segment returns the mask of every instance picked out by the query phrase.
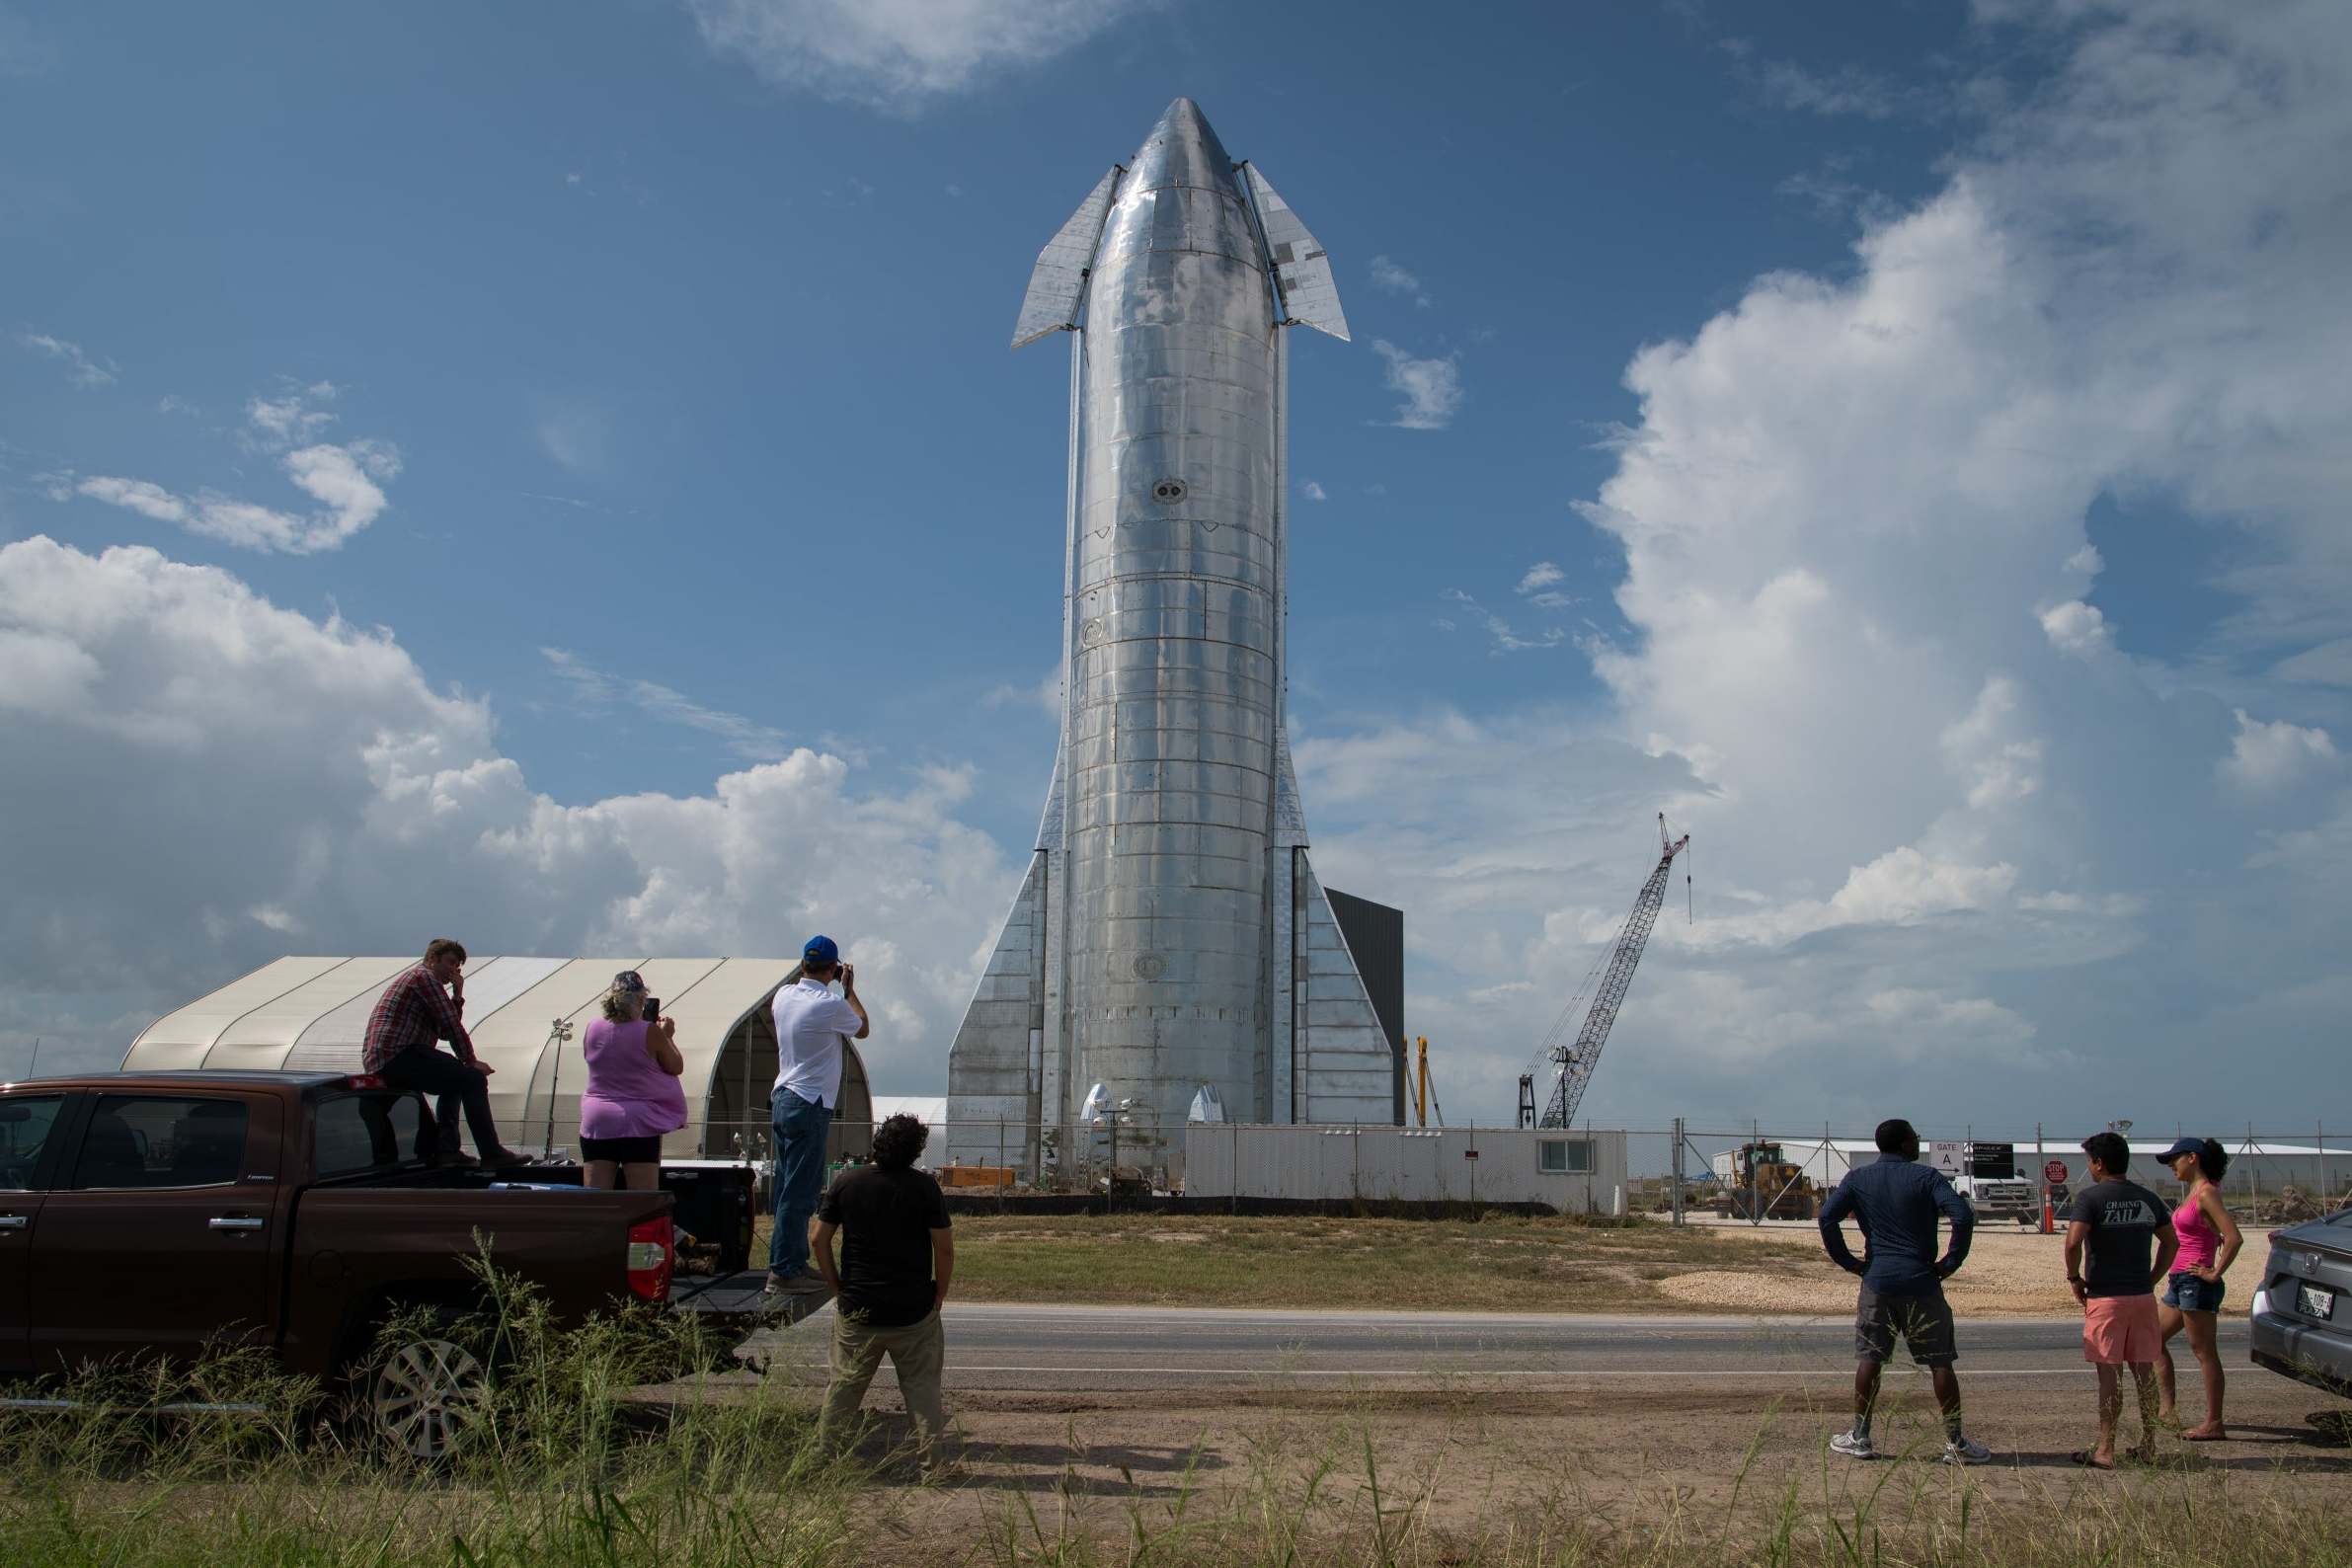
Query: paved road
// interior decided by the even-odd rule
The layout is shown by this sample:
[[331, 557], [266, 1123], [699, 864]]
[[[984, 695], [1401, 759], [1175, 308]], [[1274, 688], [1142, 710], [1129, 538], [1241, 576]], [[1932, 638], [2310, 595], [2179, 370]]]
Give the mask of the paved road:
[[[1237, 1387], [1456, 1386], [1592, 1387], [1624, 1380], [1840, 1382], [1850, 1377], [1853, 1364], [1851, 1321], [1823, 1318], [1380, 1313], [951, 1304], [947, 1310], [950, 1387], [972, 1390], [1129, 1391]], [[1961, 1374], [2009, 1380], [2087, 1377], [2077, 1319], [1966, 1319], [1960, 1323]], [[819, 1367], [833, 1320], [829, 1306], [791, 1330], [763, 1335], [753, 1348], [780, 1367]], [[2220, 1329], [2226, 1365], [2244, 1364], [2245, 1322], [2225, 1320]], [[1890, 1372], [1913, 1372], [1899, 1351]]]

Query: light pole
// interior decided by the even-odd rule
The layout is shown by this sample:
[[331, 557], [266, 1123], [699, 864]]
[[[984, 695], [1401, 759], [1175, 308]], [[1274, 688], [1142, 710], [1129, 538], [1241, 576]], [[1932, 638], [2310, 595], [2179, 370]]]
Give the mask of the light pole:
[[550, 1096], [542, 1157], [548, 1159], [553, 1157], [553, 1136], [555, 1127], [557, 1086], [560, 1081], [560, 1071], [563, 1046], [572, 1038], [573, 1026], [567, 1018], [559, 1017], [552, 1021], [548, 1045], [554, 1054], [551, 1071]]

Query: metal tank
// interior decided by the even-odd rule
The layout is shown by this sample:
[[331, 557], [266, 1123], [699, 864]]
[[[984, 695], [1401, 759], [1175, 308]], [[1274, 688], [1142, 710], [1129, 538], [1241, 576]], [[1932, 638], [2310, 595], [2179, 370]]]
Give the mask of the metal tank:
[[1074, 334], [1063, 592], [1065, 678], [1062, 737], [1036, 854], [950, 1054], [950, 1126], [986, 1120], [1064, 1126], [1096, 1082], [1132, 1125], [1180, 1148], [1187, 1106], [1208, 1086], [1237, 1120], [1388, 1120], [1392, 1055], [1311, 868], [1283, 728], [1286, 490], [1286, 326], [1306, 325], [1348, 336], [1325, 253], [1255, 167], [1233, 162], [1196, 104], [1177, 98], [1128, 163], [1111, 167], [1039, 258], [1014, 335], [1015, 348], [1059, 330]]

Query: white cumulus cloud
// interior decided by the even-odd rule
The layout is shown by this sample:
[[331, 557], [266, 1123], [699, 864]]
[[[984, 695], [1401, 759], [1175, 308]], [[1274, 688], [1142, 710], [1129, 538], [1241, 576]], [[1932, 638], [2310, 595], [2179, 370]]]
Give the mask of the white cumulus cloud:
[[390, 442], [365, 437], [342, 443], [291, 444], [313, 436], [335, 418], [315, 405], [337, 391], [323, 382], [279, 398], [253, 398], [242, 437], [253, 449], [274, 453], [291, 486], [319, 504], [313, 510], [291, 511], [207, 490], [184, 496], [145, 479], [94, 475], [75, 484], [73, 492], [245, 550], [308, 555], [338, 548], [374, 522], [390, 505], [382, 486], [397, 478], [403, 466], [399, 451]]
[[994, 74], [1049, 61], [1143, 7], [1143, 0], [686, 0], [704, 39], [716, 51], [740, 57], [771, 82], [833, 98], [903, 113], [969, 89]]
[[2299, 726], [2287, 721], [2264, 722], [2251, 718], [2244, 709], [2236, 709], [2234, 714], [2237, 727], [2231, 752], [2216, 765], [2224, 778], [2246, 790], [2260, 792], [2276, 790], [2302, 781], [2315, 770], [2336, 761], [2339, 754], [2328, 733], [2322, 728]]
[[1450, 425], [1464, 396], [1456, 359], [1451, 355], [1428, 358], [1416, 357], [1384, 340], [1375, 340], [1372, 346], [1386, 365], [1386, 386], [1403, 397], [1392, 425], [1410, 430], [1440, 430]]
[[947, 765], [877, 783], [840, 756], [803, 747], [720, 777], [703, 794], [637, 793], [568, 804], [531, 789], [482, 701], [435, 691], [393, 638], [277, 608], [228, 573], [126, 547], [91, 554], [39, 536], [0, 547], [0, 708], [23, 765], [0, 772], [0, 812], [41, 829], [11, 838], [11, 875], [43, 897], [0, 902], [0, 940], [17, 953], [60, 1058], [106, 1064], [128, 1043], [118, 1019], [157, 1013], [287, 950], [406, 953], [432, 933], [458, 934], [479, 952], [788, 955], [809, 930], [825, 929], [861, 951], [865, 981], [888, 1019], [868, 1053], [880, 1089], [927, 1090], [942, 1078], [945, 1048], [979, 967], [982, 925], [1009, 900], [1014, 870], [990, 839], [957, 821], [970, 770]]
[[118, 367], [112, 359], [102, 360], [87, 353], [80, 345], [43, 333], [21, 334], [20, 343], [25, 347], [62, 363], [68, 380], [75, 386], [89, 389], [111, 384], [117, 379]]

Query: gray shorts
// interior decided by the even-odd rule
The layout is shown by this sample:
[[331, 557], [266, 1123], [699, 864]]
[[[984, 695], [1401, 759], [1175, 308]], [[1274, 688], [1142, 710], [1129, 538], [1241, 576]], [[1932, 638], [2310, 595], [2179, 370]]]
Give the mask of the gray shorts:
[[1953, 1315], [1939, 1285], [1924, 1293], [1910, 1294], [1881, 1294], [1864, 1285], [1858, 1294], [1855, 1327], [1856, 1358], [1883, 1363], [1890, 1359], [1896, 1334], [1901, 1333], [1913, 1362], [1923, 1367], [1948, 1367], [1956, 1363], [1956, 1340]]

